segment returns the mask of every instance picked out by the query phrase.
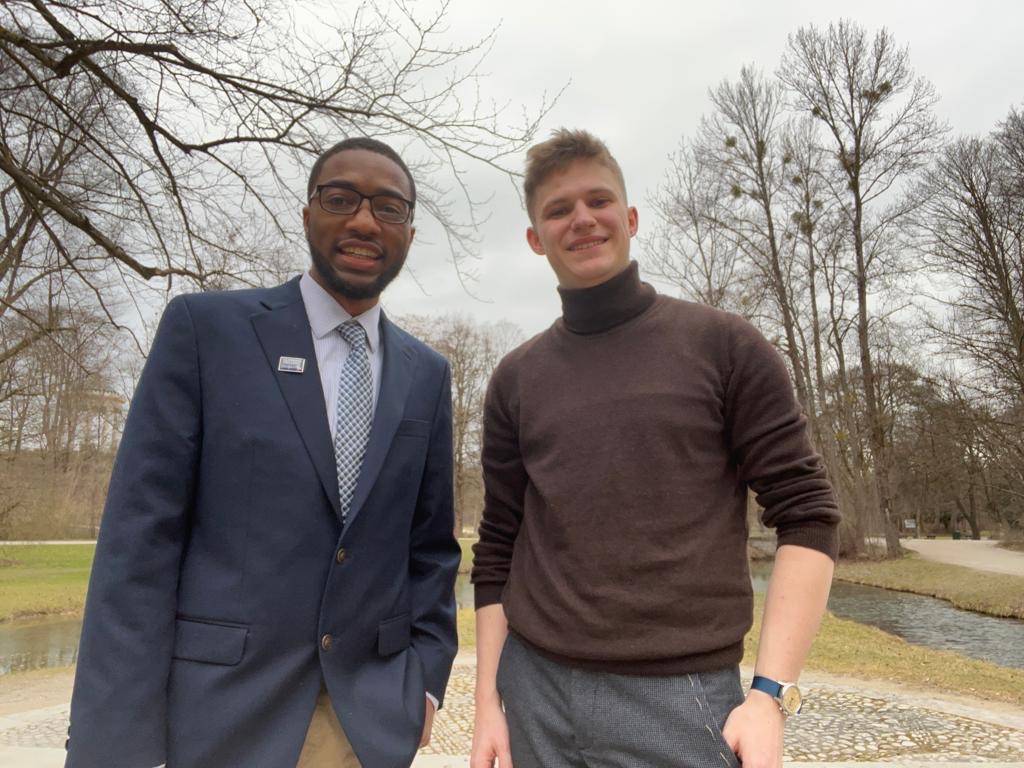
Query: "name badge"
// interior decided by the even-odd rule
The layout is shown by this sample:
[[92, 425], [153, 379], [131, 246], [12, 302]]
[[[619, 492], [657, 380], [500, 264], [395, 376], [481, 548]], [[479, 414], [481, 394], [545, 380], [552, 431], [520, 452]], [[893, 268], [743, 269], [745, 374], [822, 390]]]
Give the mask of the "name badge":
[[279, 358], [278, 371], [281, 372], [300, 374], [304, 372], [305, 364], [305, 358], [283, 356]]

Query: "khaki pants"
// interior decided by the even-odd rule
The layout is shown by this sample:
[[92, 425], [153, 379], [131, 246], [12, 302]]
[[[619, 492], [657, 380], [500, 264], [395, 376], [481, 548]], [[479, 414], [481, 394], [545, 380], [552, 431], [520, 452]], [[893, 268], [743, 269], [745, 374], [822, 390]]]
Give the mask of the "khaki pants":
[[321, 689], [296, 768], [360, 768], [360, 764], [338, 720], [326, 691]]

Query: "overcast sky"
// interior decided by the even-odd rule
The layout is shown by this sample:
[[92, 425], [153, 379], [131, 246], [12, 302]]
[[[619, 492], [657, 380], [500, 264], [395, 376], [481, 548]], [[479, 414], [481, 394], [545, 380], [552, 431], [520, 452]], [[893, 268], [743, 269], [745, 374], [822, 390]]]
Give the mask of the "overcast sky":
[[[667, 158], [684, 135], [692, 135], [709, 106], [707, 90], [725, 78], [734, 79], [744, 64], [753, 64], [769, 74], [776, 69], [790, 33], [811, 22], [821, 27], [846, 15], [872, 32], [885, 25], [899, 44], [909, 46], [911, 66], [934, 84], [941, 98], [937, 111], [956, 133], [985, 134], [1004, 118], [1012, 105], [1024, 105], [1024, 4], [1007, 2], [949, 3], [863, 0], [855, 4], [830, 1], [691, 3], [642, 1], [607, 3], [546, 0], [522, 0], [502, 4], [453, 0], [450, 18], [452, 39], [467, 41], [500, 22], [496, 43], [483, 68], [489, 73], [487, 97], [514, 105], [537, 105], [543, 89], [553, 92], [571, 80], [569, 87], [541, 126], [540, 139], [559, 126], [586, 128], [605, 140], [623, 168], [631, 202], [639, 207], [641, 234], [653, 221], [645, 196], [660, 183]], [[526, 216], [508, 182], [483, 171], [470, 176], [475, 195], [495, 195], [487, 207], [491, 219], [481, 228], [481, 258], [475, 266], [479, 277], [474, 289], [485, 302], [474, 300], [461, 288], [446, 253], [429, 226], [423, 228], [425, 242], [413, 243], [409, 261], [428, 295], [406, 276], [400, 277], [383, 296], [389, 314], [462, 312], [481, 320], [511, 320], [530, 335], [544, 329], [560, 312], [555, 280], [545, 260], [530, 251], [525, 241]], [[638, 243], [635, 239], [632, 255], [644, 264]]]

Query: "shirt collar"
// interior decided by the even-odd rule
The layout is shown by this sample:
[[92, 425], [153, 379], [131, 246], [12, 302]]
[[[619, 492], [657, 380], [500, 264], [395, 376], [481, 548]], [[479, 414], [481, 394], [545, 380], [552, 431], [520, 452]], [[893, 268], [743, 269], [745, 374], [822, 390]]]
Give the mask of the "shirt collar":
[[[320, 339], [337, 330], [340, 325], [353, 318], [307, 271], [303, 273], [300, 279], [300, 290], [312, 332], [316, 338]], [[368, 310], [354, 318], [365, 330], [370, 351], [376, 351], [380, 338], [380, 326], [381, 308], [379, 302]]]

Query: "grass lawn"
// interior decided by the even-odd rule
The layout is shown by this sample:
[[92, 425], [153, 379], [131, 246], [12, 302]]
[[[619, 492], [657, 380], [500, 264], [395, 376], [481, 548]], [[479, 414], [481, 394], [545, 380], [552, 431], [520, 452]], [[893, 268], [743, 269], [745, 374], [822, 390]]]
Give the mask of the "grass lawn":
[[472, 567], [473, 554], [472, 547], [476, 542], [477, 538], [459, 538], [458, 540], [462, 553], [462, 557], [458, 571], [460, 574], [469, 573]]
[[897, 560], [861, 561], [841, 561], [835, 578], [846, 581], [946, 599], [957, 607], [995, 616], [1024, 619], [1024, 577], [989, 573], [963, 567], [923, 560], [914, 554]]
[[[878, 629], [827, 614], [807, 660], [806, 669], [837, 675], [902, 683], [923, 689], [970, 696], [1024, 706], [1024, 671], [973, 660], [952, 652], [935, 650], [913, 645]], [[761, 615], [763, 608], [763, 596], [755, 595], [755, 624], [746, 638], [744, 664], [752, 667], [756, 657]], [[476, 647], [473, 609], [465, 608], [459, 611], [458, 624], [461, 649]]]
[[93, 544], [51, 545], [0, 546], [0, 621], [37, 614], [53, 614], [79, 611], [83, 609], [87, 584], [95, 548]]
[[[13, 546], [0, 544], [0, 621], [35, 615], [68, 613], [82, 610], [95, 548], [94, 544], [68, 545], [23, 545]], [[472, 546], [476, 539], [463, 538], [459, 540], [463, 558], [458, 572], [468, 574], [472, 563]]]

